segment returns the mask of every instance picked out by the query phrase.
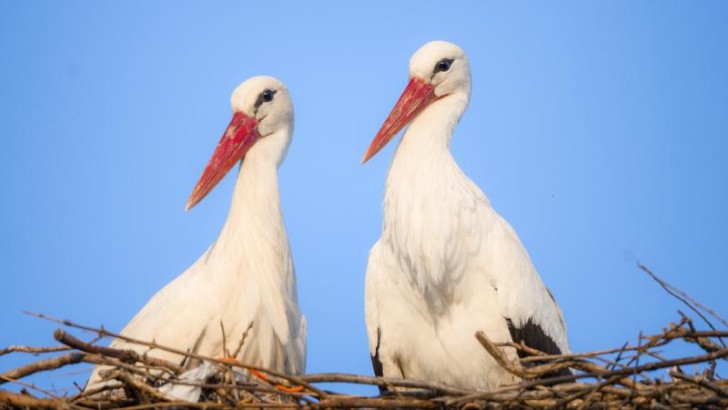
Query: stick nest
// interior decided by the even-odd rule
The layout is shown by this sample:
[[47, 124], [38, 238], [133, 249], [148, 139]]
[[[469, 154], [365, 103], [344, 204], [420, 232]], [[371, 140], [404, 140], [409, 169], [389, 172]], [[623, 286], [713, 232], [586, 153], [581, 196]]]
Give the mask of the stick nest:
[[[187, 354], [215, 370], [202, 380], [190, 380], [179, 365], [154, 358], [148, 352], [158, 349], [186, 354], [156, 343], [130, 339], [107, 331], [41, 315], [37, 316], [60, 323], [68, 328], [95, 333], [95, 340], [86, 342], [59, 328], [53, 335], [60, 345], [52, 347], [13, 346], [0, 350], [0, 355], [30, 353], [41, 359], [0, 374], [0, 385], [21, 386], [12, 390], [0, 389], [0, 408], [87, 409], [132, 409], [175, 408], [235, 409], [244, 408], [357, 409], [361, 408], [510, 409], [530, 408], [545, 409], [615, 409], [620, 408], [681, 409], [728, 409], [728, 381], [715, 374], [719, 361], [728, 360], [727, 331], [715, 328], [702, 312], [707, 312], [728, 328], [726, 321], [641, 267], [669, 292], [688, 306], [708, 327], [702, 329], [695, 326], [694, 320], [681, 312], [679, 320], [653, 335], [639, 336], [636, 344], [628, 344], [612, 349], [580, 354], [548, 355], [518, 343], [495, 344], [482, 331], [474, 335], [499, 364], [522, 380], [518, 384], [506, 385], [490, 391], [473, 391], [425, 382], [344, 374], [315, 374], [291, 376], [237, 362]], [[107, 385], [87, 391], [76, 386], [75, 392], [62, 394], [47, 391], [23, 380], [31, 375], [63, 369], [81, 363], [108, 366], [102, 373]], [[325, 390], [321, 383], [342, 383], [377, 386], [386, 392], [378, 396], [360, 396]], [[103, 337], [118, 337], [147, 347], [146, 353], [98, 346], [96, 342]], [[180, 385], [199, 388], [199, 399], [194, 402], [184, 401], [165, 392], [161, 385]], [[508, 360], [502, 349], [517, 349], [523, 357], [514, 363]], [[572, 374], [553, 377], [545, 376], [566, 368], [571, 369]], [[693, 351], [690, 355], [667, 355], [675, 351]], [[683, 371], [689, 366], [692, 372]]]

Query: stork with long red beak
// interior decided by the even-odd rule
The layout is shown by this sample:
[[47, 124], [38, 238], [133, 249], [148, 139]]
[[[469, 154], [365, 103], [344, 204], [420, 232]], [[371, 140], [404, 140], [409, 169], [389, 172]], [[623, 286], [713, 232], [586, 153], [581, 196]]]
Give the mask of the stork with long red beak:
[[[460, 169], [449, 151], [451, 135], [468, 105], [471, 85], [469, 62], [463, 51], [452, 43], [434, 41], [423, 46], [411, 57], [409, 84], [372, 142], [362, 162], [369, 160], [405, 126], [409, 125], [395, 153], [386, 182], [382, 236], [370, 251], [366, 280], [366, 321], [374, 372], [380, 376], [426, 380], [473, 389], [491, 389], [517, 380], [492, 358], [473, 336], [482, 330], [495, 342], [520, 341], [549, 354], [569, 352], [565, 325], [557, 303], [544, 285], [514, 230], [491, 206], [486, 196]], [[518, 356], [514, 349], [506, 348], [506, 354], [513, 361]]]
[[[231, 97], [233, 117], [187, 203], [188, 211], [204, 198], [236, 163], [241, 163], [228, 217], [217, 240], [192, 266], [153, 296], [143, 308], [122, 331], [122, 335], [210, 357], [228, 357], [236, 351], [246, 330], [250, 330], [236, 359], [248, 364], [291, 374], [304, 372], [306, 355], [306, 322], [297, 303], [296, 280], [280, 205], [277, 176], [277, 168], [284, 157], [293, 132], [293, 107], [288, 91], [280, 81], [272, 77], [261, 76], [248, 79], [236, 88]], [[199, 364], [194, 360], [162, 350], [152, 350], [117, 339], [110, 345], [115, 348], [132, 349], [191, 368]], [[101, 383], [98, 366], [89, 379], [87, 389]]]

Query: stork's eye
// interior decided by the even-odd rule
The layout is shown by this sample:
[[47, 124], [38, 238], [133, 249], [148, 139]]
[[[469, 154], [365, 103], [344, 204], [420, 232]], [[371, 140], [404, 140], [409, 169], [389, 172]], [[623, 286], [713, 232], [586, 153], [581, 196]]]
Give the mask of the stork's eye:
[[445, 72], [449, 70], [454, 59], [444, 58], [437, 63], [433, 72], [433, 74], [435, 74], [439, 72]]
[[270, 102], [273, 100], [274, 96], [277, 91], [269, 89], [265, 89], [264, 91], [259, 94], [257, 98], [255, 103], [255, 107], [256, 109], [262, 105], [263, 103]]

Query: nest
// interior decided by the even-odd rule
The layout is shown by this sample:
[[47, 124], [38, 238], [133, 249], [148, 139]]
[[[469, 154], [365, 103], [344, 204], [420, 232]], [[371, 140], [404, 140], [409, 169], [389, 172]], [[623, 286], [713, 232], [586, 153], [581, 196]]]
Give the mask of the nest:
[[[151, 342], [130, 339], [101, 328], [94, 328], [42, 315], [37, 316], [60, 323], [66, 327], [95, 333], [94, 341], [86, 342], [60, 328], [53, 333], [60, 345], [52, 347], [11, 346], [0, 351], [0, 355], [30, 353], [43, 358], [0, 375], [0, 384], [10, 383], [22, 386], [19, 392], [0, 389], [0, 408], [87, 409], [123, 409], [182, 408], [229, 409], [252, 408], [348, 409], [367, 408], [505, 409], [516, 408], [557, 409], [648, 408], [667, 409], [681, 408], [728, 409], [728, 381], [716, 375], [717, 361], [728, 360], [728, 322], [643, 268], [664, 288], [690, 308], [705, 326], [696, 326], [696, 320], [679, 311], [679, 320], [653, 335], [640, 335], [636, 343], [596, 352], [561, 355], [548, 355], [519, 343], [494, 343], [481, 331], [474, 336], [500, 365], [521, 379], [520, 383], [502, 386], [492, 391], [473, 391], [425, 382], [345, 374], [315, 374], [292, 376], [230, 360], [224, 360], [186, 353]], [[22, 380], [34, 374], [58, 370], [80, 363], [109, 366], [101, 375], [109, 381], [102, 387], [59, 396]], [[166, 350], [194, 358], [211, 370], [201, 378], [193, 378], [178, 365], [130, 350], [122, 350], [98, 346], [95, 342], [104, 337], [116, 337], [145, 346], [150, 350]], [[320, 386], [324, 383], [345, 383], [380, 387], [386, 392], [378, 396], [359, 396], [327, 390]], [[198, 392], [196, 401], [186, 401], [170, 393], [169, 386], [185, 386]], [[510, 362], [502, 350], [507, 348], [517, 349], [525, 357]], [[676, 356], [667, 353], [689, 345], [694, 354]], [[721, 329], [716, 328], [707, 318], [706, 313], [721, 322]], [[564, 369], [571, 369], [571, 374], [547, 377]], [[694, 369], [690, 374], [682, 370], [688, 366]]]

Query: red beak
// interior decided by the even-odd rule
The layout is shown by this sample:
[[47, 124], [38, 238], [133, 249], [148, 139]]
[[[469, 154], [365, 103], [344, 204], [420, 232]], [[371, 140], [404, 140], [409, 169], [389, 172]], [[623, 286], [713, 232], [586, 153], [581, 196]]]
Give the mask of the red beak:
[[189, 210], [202, 200], [220, 181], [227, 173], [237, 161], [241, 160], [259, 137], [257, 130], [257, 120], [242, 113], [235, 113], [230, 123], [218, 144], [213, 155], [188, 200], [185, 209]]
[[426, 107], [437, 98], [434, 93], [434, 87], [429, 83], [424, 80], [414, 77], [411, 80], [370, 145], [361, 162], [363, 164], [371, 158], [385, 146], [398, 132], [421, 112]]

